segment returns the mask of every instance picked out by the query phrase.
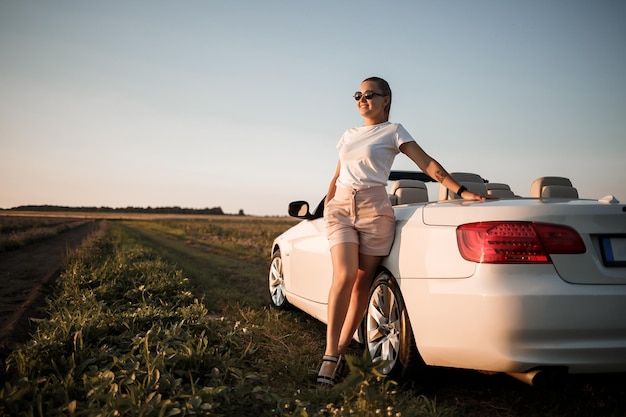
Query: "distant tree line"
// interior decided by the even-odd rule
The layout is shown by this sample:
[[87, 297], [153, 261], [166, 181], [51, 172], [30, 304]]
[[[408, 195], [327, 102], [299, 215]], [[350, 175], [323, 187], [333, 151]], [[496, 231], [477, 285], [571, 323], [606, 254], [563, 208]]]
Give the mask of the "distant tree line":
[[[221, 207], [196, 209], [190, 208], [182, 208], [177, 206], [169, 207], [129, 207], [121, 208], [99, 207], [73, 207], [49, 205], [27, 205], [11, 208], [5, 210], [10, 211], [66, 212], [87, 212], [110, 213], [133, 213], [156, 214], [202, 214], [223, 215], [224, 213]], [[243, 210], [239, 210], [239, 215], [244, 215]]]

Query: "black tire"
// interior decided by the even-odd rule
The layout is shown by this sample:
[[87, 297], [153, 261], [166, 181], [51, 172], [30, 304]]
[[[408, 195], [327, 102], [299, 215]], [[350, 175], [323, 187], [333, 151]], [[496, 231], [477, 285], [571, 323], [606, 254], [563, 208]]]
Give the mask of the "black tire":
[[396, 380], [404, 380], [413, 375], [417, 368], [423, 366], [423, 362], [416, 348], [411, 327], [403, 298], [395, 279], [387, 272], [382, 272], [374, 281], [371, 288], [366, 315], [364, 319], [363, 330], [363, 335], [365, 346], [369, 351], [374, 362], [385, 360], [389, 363], [382, 369], [382, 373]]
[[269, 269], [268, 281], [270, 300], [272, 306], [279, 309], [285, 309], [289, 307], [289, 304], [286, 297], [282, 261], [280, 250], [276, 250], [272, 256]]

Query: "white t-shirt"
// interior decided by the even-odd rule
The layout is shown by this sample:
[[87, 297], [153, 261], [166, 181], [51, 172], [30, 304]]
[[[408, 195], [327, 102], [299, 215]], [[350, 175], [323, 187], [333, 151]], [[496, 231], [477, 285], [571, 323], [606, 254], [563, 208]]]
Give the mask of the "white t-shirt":
[[361, 126], [348, 129], [342, 136], [337, 146], [339, 150], [339, 158], [341, 165], [340, 174], [335, 185], [358, 190], [381, 185], [386, 187], [392, 164], [396, 156], [400, 151], [400, 145], [414, 140], [402, 125], [397, 123], [383, 122], [383, 123], [371, 126]]

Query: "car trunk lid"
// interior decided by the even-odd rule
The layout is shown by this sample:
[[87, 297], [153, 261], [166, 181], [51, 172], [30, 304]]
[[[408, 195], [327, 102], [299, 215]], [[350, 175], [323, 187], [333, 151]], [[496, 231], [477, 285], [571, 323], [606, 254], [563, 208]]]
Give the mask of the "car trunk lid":
[[551, 254], [550, 258], [559, 276], [565, 281], [576, 284], [617, 284], [626, 285], [626, 206], [622, 204], [600, 202], [593, 200], [556, 200], [516, 199], [492, 201], [482, 203], [461, 201], [440, 202], [427, 205], [423, 212], [423, 220], [428, 225], [455, 226], [467, 223], [486, 221], [524, 221], [557, 224], [571, 226], [582, 238], [586, 247], [586, 252], [582, 254]]

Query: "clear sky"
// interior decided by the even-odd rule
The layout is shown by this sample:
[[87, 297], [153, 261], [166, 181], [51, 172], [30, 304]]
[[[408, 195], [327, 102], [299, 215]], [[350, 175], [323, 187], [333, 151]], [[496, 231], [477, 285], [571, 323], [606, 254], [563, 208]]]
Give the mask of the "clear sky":
[[[286, 1], [0, 0], [0, 209], [35, 203], [72, 206], [147, 207], [178, 206], [191, 208], [220, 207], [228, 214], [284, 215], [289, 201], [303, 199], [317, 203], [325, 193], [337, 161], [336, 143], [346, 128], [362, 124], [352, 95], [364, 78], [375, 75], [386, 78], [393, 90], [391, 121], [402, 123], [424, 149], [449, 171], [475, 172], [493, 182], [506, 182], [520, 195], [528, 195], [532, 180], [545, 175], [570, 177], [582, 197], [597, 198], [610, 194], [626, 202], [626, 2], [605, 0]], [[394, 169], [411, 169], [416, 167], [403, 155], [397, 156]]]

